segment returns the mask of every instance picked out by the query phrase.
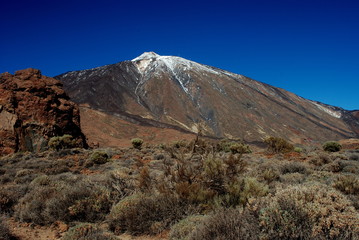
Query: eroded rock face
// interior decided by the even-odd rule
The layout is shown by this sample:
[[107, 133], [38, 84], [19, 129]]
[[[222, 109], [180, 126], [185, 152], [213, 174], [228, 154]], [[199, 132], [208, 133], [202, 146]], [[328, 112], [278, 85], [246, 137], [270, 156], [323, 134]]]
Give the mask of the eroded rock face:
[[80, 128], [80, 118], [78, 106], [72, 102], [62, 88], [62, 82], [42, 75], [40, 71], [35, 69], [26, 69], [18, 71], [13, 75], [9, 73], [4, 73], [0, 75], [0, 155], [6, 154], [19, 151], [42, 151], [47, 145], [48, 139], [54, 136], [60, 136], [66, 134], [70, 134], [77, 140], [78, 146], [87, 147], [85, 137]]

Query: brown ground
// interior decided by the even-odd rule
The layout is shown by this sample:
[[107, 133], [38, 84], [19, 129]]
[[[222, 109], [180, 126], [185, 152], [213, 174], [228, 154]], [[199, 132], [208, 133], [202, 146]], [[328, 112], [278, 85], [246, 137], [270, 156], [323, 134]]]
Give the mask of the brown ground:
[[[55, 224], [50, 227], [34, 225], [27, 223], [21, 223], [17, 222], [13, 219], [9, 219], [8, 224], [9, 228], [13, 235], [17, 237], [20, 240], [59, 240], [64, 234], [68, 229], [68, 226], [61, 222]], [[156, 236], [132, 236], [128, 234], [123, 234], [118, 236], [118, 239], [123, 240], [161, 240], [168, 239], [168, 231], [163, 233]]]
[[80, 107], [81, 119], [81, 126], [84, 133], [88, 139], [88, 143], [91, 145], [99, 144], [100, 147], [127, 147], [131, 146], [131, 139], [135, 138], [139, 138], [143, 139], [145, 144], [147, 143], [152, 144], [168, 143], [184, 139], [189, 140], [194, 139], [194, 134], [190, 134], [167, 128], [162, 128], [138, 125], [124, 120], [118, 117], [83, 106]]
[[339, 143], [342, 145], [343, 149], [359, 149], [359, 139], [344, 139], [339, 141]]

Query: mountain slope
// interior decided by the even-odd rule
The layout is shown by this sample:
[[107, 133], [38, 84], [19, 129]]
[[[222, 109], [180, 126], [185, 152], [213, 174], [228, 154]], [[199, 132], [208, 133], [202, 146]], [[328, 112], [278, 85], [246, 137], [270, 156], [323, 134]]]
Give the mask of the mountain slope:
[[270, 135], [285, 137], [293, 142], [318, 141], [355, 137], [359, 135], [359, 123], [357, 115], [346, 110], [305, 99], [285, 90], [268, 85], [237, 74], [201, 64], [178, 57], [170, 56], [161, 56], [149, 51], [131, 61], [127, 61], [88, 70], [69, 72], [55, 77], [63, 82], [66, 90], [75, 102], [89, 104], [92, 108], [99, 109], [112, 114], [138, 116], [144, 119], [151, 119], [155, 122], [168, 124], [196, 132], [199, 122], [202, 126], [206, 135], [218, 137], [239, 137], [249, 142], [258, 141]]

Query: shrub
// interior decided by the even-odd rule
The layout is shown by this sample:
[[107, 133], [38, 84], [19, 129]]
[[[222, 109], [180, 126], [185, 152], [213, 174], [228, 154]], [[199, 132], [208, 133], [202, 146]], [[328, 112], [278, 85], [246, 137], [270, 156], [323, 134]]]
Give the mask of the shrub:
[[295, 147], [294, 150], [294, 152], [300, 153], [303, 152], [303, 149], [299, 147]]
[[359, 230], [357, 226], [359, 219], [359, 213], [351, 206], [351, 202], [342, 194], [332, 189], [328, 189], [326, 185], [319, 185], [306, 185], [294, 186], [278, 191], [275, 196], [270, 196], [256, 207], [259, 214], [259, 220], [263, 239], [356, 239], [359, 235]]
[[346, 194], [359, 195], [359, 178], [353, 175], [341, 175], [334, 181], [333, 186], [334, 187], [342, 192]]
[[0, 188], [0, 213], [12, 213], [14, 205], [18, 202], [19, 198], [21, 198], [26, 193], [27, 189], [27, 187], [23, 185], [12, 185], [10, 186], [5, 186]]
[[139, 149], [141, 149], [142, 148], [143, 140], [139, 138], [135, 138], [131, 140], [131, 142], [134, 148]]
[[269, 169], [265, 169], [259, 174], [259, 178], [265, 180], [268, 184], [272, 182], [276, 181], [280, 179], [280, 172], [279, 174], [278, 170], [271, 168], [267, 168]]
[[249, 146], [241, 143], [235, 143], [230, 146], [230, 151], [234, 154], [238, 153], [240, 154], [247, 153], [251, 153], [251, 149], [250, 151]]
[[217, 145], [217, 149], [218, 151], [231, 152], [234, 154], [239, 153], [251, 153], [251, 150], [250, 150], [248, 145], [245, 145], [242, 141], [238, 140], [234, 140], [232, 141], [228, 139], [222, 139]]
[[281, 164], [280, 170], [282, 174], [295, 173], [299, 173], [306, 174], [307, 172], [307, 167], [303, 163], [297, 162], [285, 162], [282, 166]]
[[81, 221], [92, 222], [103, 219], [104, 217], [109, 211], [112, 204], [110, 192], [102, 187], [93, 185], [80, 180], [76, 183], [64, 182], [59, 182], [43, 186], [34, 186], [19, 202], [15, 207], [15, 215], [20, 221], [31, 222], [42, 225], [50, 224], [56, 221], [63, 221], [67, 222], [74, 221]]
[[85, 165], [86, 167], [90, 167], [94, 165], [95, 164], [103, 164], [108, 162], [108, 159], [109, 157], [107, 153], [102, 151], [94, 151], [90, 157], [90, 159], [86, 161]]
[[69, 229], [65, 234], [62, 239], [63, 240], [84, 240], [88, 239], [95, 240], [113, 240], [117, 239], [113, 234], [109, 233], [105, 233], [102, 229], [97, 226], [93, 224], [87, 223], [81, 223]]
[[329, 152], [337, 152], [341, 150], [342, 146], [337, 142], [333, 141], [329, 141], [323, 144], [323, 150]]
[[225, 204], [227, 201], [227, 205], [231, 206], [235, 206], [240, 204], [243, 206], [245, 206], [251, 198], [256, 198], [264, 196], [268, 193], [268, 189], [269, 190], [267, 185], [259, 182], [254, 178], [243, 178], [236, 182], [228, 184], [226, 188], [226, 189], [228, 193], [223, 198]]
[[171, 229], [169, 239], [172, 240], [188, 240], [190, 235], [192, 232], [196, 227], [198, 225], [207, 218], [203, 215], [192, 215], [183, 219], [171, 227]]
[[70, 135], [66, 134], [62, 136], [56, 136], [49, 139], [48, 145], [49, 147], [58, 151], [62, 149], [65, 149], [72, 148], [76, 147], [76, 140]]
[[285, 139], [277, 137], [270, 137], [264, 140], [264, 141], [268, 146], [268, 150], [274, 153], [283, 153], [290, 152], [294, 150], [294, 146], [286, 141]]
[[189, 214], [189, 206], [186, 202], [171, 195], [151, 195], [136, 194], [123, 199], [117, 204], [113, 208], [108, 218], [110, 229], [117, 234], [122, 233], [127, 231], [132, 234], [136, 235], [141, 234], [156, 234], [168, 228], [182, 218]]
[[188, 239], [195, 240], [206, 240], [210, 239], [223, 240], [254, 240], [259, 239], [260, 230], [259, 227], [259, 223], [256, 217], [252, 215], [247, 211], [243, 212], [238, 209], [221, 209], [207, 217], [189, 234]]

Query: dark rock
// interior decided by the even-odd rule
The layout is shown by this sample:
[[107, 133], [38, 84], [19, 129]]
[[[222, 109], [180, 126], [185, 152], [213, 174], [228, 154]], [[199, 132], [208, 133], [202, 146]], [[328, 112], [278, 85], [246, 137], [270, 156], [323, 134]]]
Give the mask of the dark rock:
[[77, 142], [77, 146], [87, 147], [85, 137], [80, 128], [80, 118], [78, 105], [72, 102], [62, 88], [62, 83], [55, 79], [43, 76], [39, 70], [32, 68], [18, 71], [13, 75], [6, 73], [0, 74], [0, 155], [7, 154], [19, 151], [29, 151], [38, 152], [46, 148], [49, 138], [66, 134], [72, 135]]

